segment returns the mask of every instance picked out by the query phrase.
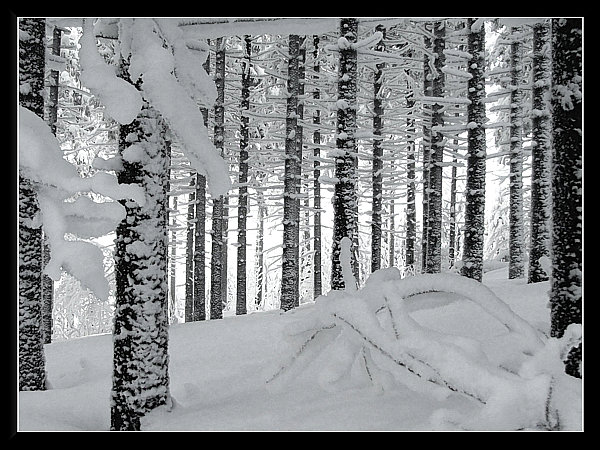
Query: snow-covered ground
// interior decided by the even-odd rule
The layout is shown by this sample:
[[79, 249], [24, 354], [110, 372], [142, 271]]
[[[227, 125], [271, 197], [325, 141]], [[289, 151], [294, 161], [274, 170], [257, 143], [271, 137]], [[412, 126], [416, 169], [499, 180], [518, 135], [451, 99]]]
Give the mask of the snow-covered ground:
[[[489, 396], [485, 405], [469, 396], [424, 381], [397, 365], [388, 369], [394, 373], [394, 382], [366, 383], [351, 375], [346, 383], [332, 382], [331, 341], [315, 339], [307, 347], [301, 367], [275, 390], [267, 382], [294, 352], [295, 341], [289, 338], [290, 330], [299, 329], [299, 323], [310, 327], [319, 303], [306, 305], [289, 313], [269, 311], [211, 321], [171, 325], [169, 342], [171, 391], [175, 406], [170, 410], [158, 409], [143, 420], [143, 430], [263, 430], [268, 431], [291, 430], [416, 430], [515, 429], [520, 419], [532, 416], [527, 410], [536, 406], [523, 401], [521, 388], [486, 391], [486, 385], [470, 386], [469, 374], [488, 367], [488, 362], [500, 367], [501, 373], [490, 370], [490, 376], [503, 380], [515, 377], [507, 386], [536, 386], [553, 375], [553, 395], [550, 403], [544, 394], [540, 422], [555, 424], [560, 415], [560, 429], [582, 430], [582, 389], [581, 380], [556, 374], [556, 361], [551, 362], [558, 344], [549, 338], [548, 282], [528, 285], [524, 279], [508, 280], [506, 267], [485, 273], [484, 283], [517, 314], [535, 328], [544, 344], [532, 355], [525, 355], [507, 326], [488, 312], [500, 315], [500, 308], [484, 310], [480, 305], [457, 294], [432, 292], [410, 297], [404, 310], [418, 323], [417, 330], [430, 330], [422, 336], [431, 344], [410, 347], [410, 334], [404, 342], [411, 351], [430, 355], [432, 366], [438, 369], [441, 378]], [[111, 335], [99, 335], [49, 344], [45, 346], [49, 388], [46, 392], [19, 392], [19, 430], [109, 430], [112, 357]], [[452, 361], [443, 361], [431, 349], [434, 344], [465, 359], [464, 368], [450, 369]], [[376, 352], [372, 346], [371, 371], [376, 367]], [[523, 423], [523, 429], [536, 429], [535, 424]], [[510, 314], [510, 327], [519, 327]], [[338, 346], [343, 332], [333, 341]], [[352, 320], [351, 310], [344, 314]]]

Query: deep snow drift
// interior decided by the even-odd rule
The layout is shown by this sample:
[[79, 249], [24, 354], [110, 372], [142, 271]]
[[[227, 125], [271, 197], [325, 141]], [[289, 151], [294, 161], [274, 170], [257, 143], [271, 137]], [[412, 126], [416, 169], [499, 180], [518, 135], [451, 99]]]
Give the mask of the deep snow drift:
[[[171, 326], [169, 343], [171, 391], [175, 404], [171, 410], [158, 409], [143, 420], [143, 430], [391, 430], [525, 430], [548, 429], [582, 430], [582, 380], [563, 375], [559, 355], [566, 343], [549, 337], [548, 282], [527, 285], [524, 279], [507, 280], [506, 268], [485, 273], [483, 290], [470, 293], [448, 288], [450, 292], [402, 293], [401, 284], [389, 269], [379, 272], [362, 290], [345, 293], [333, 293], [285, 314], [278, 311], [258, 312], [244, 316]], [[50, 390], [19, 393], [19, 430], [109, 430], [112, 343], [110, 335], [98, 335], [45, 345]], [[392, 306], [389, 311], [377, 306], [383, 297]], [[488, 295], [487, 305], [474, 298]], [[444, 288], [452, 285], [451, 281], [437, 281]], [[352, 323], [354, 329], [344, 324], [340, 318]], [[324, 331], [310, 338], [320, 326]], [[577, 328], [570, 337], [577, 338]]]

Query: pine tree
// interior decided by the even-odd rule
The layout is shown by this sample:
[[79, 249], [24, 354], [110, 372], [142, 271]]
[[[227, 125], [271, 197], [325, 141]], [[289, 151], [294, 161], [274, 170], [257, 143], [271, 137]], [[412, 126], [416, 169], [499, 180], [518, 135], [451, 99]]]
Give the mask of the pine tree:
[[[375, 138], [373, 143], [372, 182], [373, 187], [372, 192], [371, 250], [371, 273], [381, 268], [381, 245], [382, 227], [383, 173], [383, 157], [382, 138]], [[373, 134], [380, 137], [383, 130], [383, 117], [384, 111], [381, 93], [383, 78], [383, 73], [384, 63], [378, 63], [374, 74], [373, 93]], [[375, 45], [375, 50], [381, 52], [385, 51], [385, 27], [378, 25], [375, 30], [382, 33], [382, 39]]]
[[190, 192], [188, 198], [187, 212], [186, 229], [186, 250], [185, 273], [185, 322], [190, 322], [194, 320], [194, 241], [195, 185], [195, 177], [192, 172], [190, 175]]
[[300, 167], [302, 154], [298, 152], [297, 133], [299, 80], [299, 71], [300, 35], [289, 35], [289, 48], [288, 73], [285, 139], [284, 205], [284, 217], [281, 296], [281, 308], [286, 311], [299, 305], [299, 215]]
[[[20, 391], [46, 390], [45, 357], [41, 331], [42, 285], [42, 255], [43, 247], [41, 213], [39, 207], [36, 190], [34, 183], [20, 173], [19, 178], [19, 343], [18, 359]], [[31, 18], [21, 18], [19, 22], [19, 104], [44, 119], [44, 100], [42, 94], [44, 86], [45, 52], [45, 19]]]
[[510, 129], [510, 171], [509, 175], [510, 185], [509, 241], [509, 264], [508, 275], [509, 279], [524, 277], [524, 241], [523, 234], [524, 230], [523, 221], [523, 183], [522, 179], [523, 167], [523, 150], [522, 143], [523, 121], [523, 92], [521, 86], [521, 82], [523, 75], [523, 46], [520, 39], [521, 27], [511, 27], [512, 38], [511, 49], [511, 91], [510, 100], [511, 104], [510, 113], [511, 124]]
[[[429, 216], [429, 184], [430, 174], [431, 136], [431, 127], [432, 111], [430, 105], [423, 104], [422, 147], [422, 227], [421, 250], [421, 271], [426, 273], [427, 269], [428, 252]], [[432, 72], [430, 64], [430, 55], [425, 53], [423, 64], [423, 92], [424, 96], [431, 96], [433, 87], [432, 82]], [[423, 38], [423, 46], [428, 49], [432, 46], [431, 38], [426, 34]]]
[[243, 44], [244, 54], [244, 61], [242, 64], [242, 93], [240, 117], [240, 143], [239, 166], [238, 226], [237, 267], [236, 315], [245, 315], [247, 311], [246, 298], [246, 229], [248, 202], [248, 159], [249, 137], [249, 117], [243, 113], [250, 109], [250, 87], [252, 83], [250, 58], [251, 59], [252, 42], [250, 35], [245, 35]]
[[[414, 111], [415, 105], [414, 94], [407, 80], [407, 88], [408, 92], [405, 97], [407, 112], [407, 128], [406, 132], [407, 136], [406, 161], [407, 192], [406, 223], [405, 267], [413, 268], [416, 263], [415, 256], [416, 232], [416, 193], [415, 176], [416, 162], [415, 135], [416, 131], [415, 124]], [[414, 53], [410, 50], [406, 57], [412, 57]]]
[[[227, 276], [225, 263], [226, 259], [226, 240], [224, 234], [226, 219], [224, 218], [225, 204], [224, 195], [213, 199], [211, 246], [211, 288], [210, 311], [210, 319], [222, 319], [223, 304], [226, 297], [226, 282]], [[225, 69], [225, 43], [222, 38], [217, 38], [215, 44], [216, 48], [215, 55], [215, 82], [217, 90], [217, 98], [214, 107], [215, 116], [214, 131], [214, 146], [221, 150], [221, 156], [224, 151], [224, 133]]]
[[533, 32], [532, 91], [532, 153], [531, 194], [531, 224], [529, 258], [528, 283], [534, 283], [548, 280], [548, 275], [540, 263], [540, 258], [550, 256], [551, 223], [551, 197], [552, 193], [550, 168], [551, 152], [551, 122], [550, 109], [546, 97], [551, 85], [549, 24], [541, 22], [534, 25]]
[[[441, 269], [442, 214], [442, 169], [444, 146], [443, 134], [435, 129], [444, 125], [443, 105], [434, 102], [432, 106], [431, 119], [431, 152], [428, 167], [429, 182], [428, 187], [427, 250], [425, 273], [439, 273]], [[433, 50], [435, 54], [434, 67], [437, 72], [432, 81], [431, 91], [432, 97], [443, 97], [444, 93], [445, 75], [442, 69], [445, 62], [444, 52], [445, 44], [445, 21], [438, 21], [433, 23], [434, 38], [433, 43]]]
[[357, 154], [357, 146], [355, 137], [356, 127], [357, 97], [357, 53], [352, 44], [356, 42], [358, 31], [358, 20], [354, 18], [342, 18], [340, 22], [340, 37], [338, 41], [339, 58], [336, 145], [335, 168], [335, 175], [336, 181], [333, 200], [334, 212], [331, 285], [332, 290], [339, 290], [345, 287], [340, 260], [341, 247], [340, 242], [344, 237], [348, 237], [352, 242], [352, 264], [355, 279], [358, 279], [357, 267], [356, 263], [358, 250], [355, 246], [358, 233], [358, 224], [356, 214], [356, 208], [358, 203], [356, 166]]
[[462, 275], [481, 282], [483, 274], [483, 266], [485, 195], [486, 158], [486, 141], [484, 124], [486, 120], [485, 103], [485, 81], [484, 77], [485, 61], [485, 27], [481, 23], [478, 29], [474, 29], [475, 19], [469, 17], [467, 21], [468, 39], [467, 52], [472, 56], [468, 64], [468, 71], [471, 76], [468, 82], [468, 98], [470, 102], [467, 108], [468, 122], [468, 142], [467, 165], [465, 218], [464, 233]]
[[[320, 189], [321, 187], [319, 179], [320, 175], [320, 156], [321, 134], [320, 130], [321, 118], [321, 112], [319, 108], [316, 108], [313, 117], [313, 123], [316, 127], [313, 133], [313, 143], [316, 144], [313, 151], [314, 160], [313, 165], [313, 206], [314, 210], [313, 229], [314, 240], [313, 271], [313, 298], [315, 299], [322, 295], [322, 274], [321, 257], [322, 253], [321, 238], [321, 196]], [[313, 49], [313, 68], [315, 75], [315, 83], [320, 82], [319, 41], [319, 36], [315, 35], [313, 38], [314, 51]], [[320, 90], [315, 86], [313, 93], [313, 99], [320, 100]]]
[[[145, 102], [137, 118], [129, 124], [120, 126], [119, 135], [119, 155], [134, 144], [144, 152], [137, 162], [122, 158], [123, 168], [116, 173], [119, 183], [136, 183], [143, 187], [146, 193], [146, 203], [142, 206], [131, 200], [121, 201], [126, 211], [126, 218], [117, 226], [115, 244], [116, 296], [113, 343], [113, 372], [111, 398], [111, 430], [140, 430], [142, 417], [154, 408], [170, 403], [168, 364], [167, 263], [167, 245], [168, 169], [170, 164], [165, 137], [166, 127], [155, 110]], [[121, 59], [119, 75], [140, 89], [141, 80], [130, 80], [127, 61]]]
[[[553, 120], [552, 189], [552, 267], [550, 301], [551, 313], [551, 337], [561, 337], [569, 325], [575, 323], [582, 324], [582, 106], [582, 19], [561, 19], [552, 19], [552, 116]], [[572, 375], [581, 377], [580, 365], [582, 356], [581, 345], [570, 352], [566, 360], [566, 372]]]

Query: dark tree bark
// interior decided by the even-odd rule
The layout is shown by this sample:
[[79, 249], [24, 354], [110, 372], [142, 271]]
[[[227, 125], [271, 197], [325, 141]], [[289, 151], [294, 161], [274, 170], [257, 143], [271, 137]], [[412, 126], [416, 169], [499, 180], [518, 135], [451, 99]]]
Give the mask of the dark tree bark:
[[[431, 134], [431, 129], [432, 111], [430, 105], [423, 104], [423, 124], [422, 131], [423, 135], [422, 142], [422, 226], [421, 253], [421, 272], [427, 272], [428, 245], [429, 223], [429, 189], [430, 167], [431, 144], [432, 140]], [[425, 55], [423, 65], [423, 88], [424, 96], [431, 96], [433, 87], [432, 82], [432, 74], [429, 55]], [[428, 36], [424, 36], [424, 48], [432, 48], [432, 41]]]
[[356, 166], [357, 162], [357, 146], [355, 136], [356, 129], [357, 97], [357, 53], [352, 44], [356, 42], [358, 30], [358, 20], [354, 18], [342, 18], [340, 22], [339, 59], [338, 82], [337, 125], [335, 168], [335, 175], [336, 181], [333, 199], [334, 212], [332, 262], [331, 289], [338, 290], [345, 288], [340, 259], [341, 248], [340, 243], [344, 237], [348, 237], [352, 242], [351, 261], [355, 279], [358, 280], [357, 265], [357, 249], [355, 244], [358, 234], [358, 226], [356, 214], [358, 202], [356, 186], [357, 182]]
[[[582, 19], [552, 19], [552, 115], [553, 119], [552, 190], [552, 267], [550, 301], [551, 311], [551, 337], [561, 337], [569, 325], [575, 323], [582, 324]], [[581, 377], [581, 345], [570, 352], [566, 361], [566, 371], [571, 375]]]
[[[211, 288], [210, 311], [210, 319], [218, 319], [222, 318], [223, 305], [226, 294], [226, 266], [224, 268], [226, 243], [224, 239], [224, 226], [227, 219], [224, 218], [224, 195], [213, 199], [211, 246]], [[225, 46], [222, 38], [216, 38], [215, 66], [215, 81], [217, 92], [217, 98], [214, 107], [215, 114], [214, 135], [214, 146], [222, 151], [220, 155], [224, 156], [224, 97], [225, 75]]]
[[[509, 231], [509, 264], [508, 275], [509, 279], [520, 278], [524, 276], [524, 235], [523, 206], [523, 183], [522, 178], [523, 166], [522, 127], [523, 113], [523, 92], [520, 86], [523, 78], [523, 46], [518, 36], [513, 36], [511, 47], [511, 73], [510, 144], [510, 169], [509, 178], [510, 182]], [[511, 27], [511, 34], [520, 34], [521, 27]]]
[[[371, 246], [371, 273], [381, 268], [382, 207], [383, 185], [383, 150], [381, 138], [375, 138], [373, 144], [372, 181], [373, 185], [372, 192]], [[382, 88], [384, 63], [376, 64], [376, 70], [374, 74], [373, 93], [373, 134], [380, 137], [383, 130], [383, 118], [384, 110], [381, 90]], [[375, 30], [382, 33], [382, 38], [375, 46], [374, 50], [382, 52], [386, 50], [385, 39], [385, 27], [378, 25]]]
[[551, 223], [551, 196], [552, 192], [550, 166], [552, 149], [551, 144], [551, 121], [550, 106], [546, 99], [551, 84], [550, 45], [549, 25], [545, 23], [539, 23], [534, 26], [533, 36], [532, 89], [532, 161], [531, 184], [531, 220], [528, 278], [528, 283], [534, 283], [548, 280], [549, 275], [544, 270], [539, 261], [542, 257], [550, 257]]
[[[429, 166], [428, 213], [427, 254], [425, 273], [439, 273], [441, 269], [442, 214], [442, 168], [444, 145], [444, 139], [442, 133], [438, 131], [434, 131], [436, 127], [442, 127], [444, 122], [442, 105], [436, 103], [432, 104], [431, 136], [431, 152]], [[445, 25], [443, 21], [433, 22], [433, 32], [435, 37], [433, 41], [433, 51], [436, 55], [434, 64], [437, 74], [432, 81], [432, 97], [444, 97], [445, 75], [441, 70], [445, 63], [444, 51], [445, 45]]]
[[[141, 418], [156, 407], [170, 402], [168, 365], [169, 359], [168, 350], [167, 247], [168, 170], [170, 164], [165, 137], [166, 128], [159, 114], [145, 102], [137, 118], [129, 124], [120, 126], [119, 133], [119, 155], [133, 144], [143, 149], [142, 161], [130, 162], [123, 159], [123, 168], [117, 174], [119, 183], [137, 183], [146, 191], [146, 202], [142, 207], [130, 200], [121, 200], [127, 215], [116, 229], [115, 250], [116, 298], [113, 340], [113, 369], [111, 399], [111, 430], [140, 430]], [[123, 61], [120, 65], [120, 76], [139, 88], [142, 81], [130, 79], [127, 64]]]
[[[193, 212], [195, 216], [194, 230], [193, 275], [193, 321], [206, 320], [206, 270], [205, 266], [206, 254], [206, 177], [198, 173], [195, 180], [195, 208]], [[202, 106], [201, 111], [203, 118], [204, 126], [208, 129], [208, 125], [209, 113], [208, 108]], [[209, 54], [203, 66], [207, 74], [210, 74], [210, 56]], [[206, 43], [210, 44], [209, 39]]]
[[249, 110], [250, 106], [250, 87], [252, 83], [251, 72], [251, 53], [252, 47], [250, 35], [244, 35], [244, 60], [242, 64], [242, 96], [240, 108], [240, 143], [239, 166], [238, 226], [237, 269], [236, 310], [236, 315], [241, 315], [246, 314], [247, 310], [246, 299], [246, 286], [247, 282], [246, 271], [246, 258], [247, 248], [246, 229], [248, 202], [248, 161], [249, 135], [249, 117], [243, 113]]
[[[195, 190], [189, 193], [187, 210], [186, 231], [186, 253], [185, 276], [185, 322], [189, 322], [194, 321], [194, 218]], [[194, 173], [191, 173], [190, 188], [194, 189], [195, 187]]]
[[[406, 149], [407, 184], [406, 230], [405, 265], [408, 268], [414, 267], [415, 263], [416, 225], [416, 202], [415, 171], [416, 166], [415, 161], [415, 121], [414, 114], [415, 102], [413, 98], [413, 91], [406, 95], [407, 119], [407, 151]], [[406, 56], [412, 57], [412, 52]], [[407, 88], [409, 88], [408, 81]]]
[[177, 241], [177, 221], [176, 216], [178, 209], [178, 200], [177, 196], [173, 196], [172, 211], [171, 209], [172, 215], [167, 216], [167, 222], [171, 216], [171, 235], [169, 259], [170, 263], [169, 277], [170, 281], [169, 292], [169, 318], [171, 322], [176, 318], [176, 273]]
[[[46, 390], [45, 357], [41, 331], [42, 321], [42, 256], [43, 247], [41, 213], [34, 184], [20, 173], [19, 178], [19, 345], [18, 353], [19, 383], [19, 391]], [[21, 18], [19, 22], [19, 104], [44, 119], [44, 102], [42, 94], [44, 86], [45, 52], [45, 19]]]
[[284, 176], [284, 214], [281, 299], [281, 309], [286, 311], [299, 305], [299, 215], [300, 169], [302, 154], [298, 152], [297, 133], [299, 78], [299, 67], [300, 37], [296, 35], [289, 35], [289, 43], [288, 80], [287, 89], [288, 93], [286, 113], [285, 161]]
[[483, 258], [485, 211], [486, 138], [484, 125], [486, 120], [485, 111], [485, 81], [484, 77], [485, 63], [485, 29], [482, 25], [478, 31], [471, 29], [476, 20], [470, 17], [467, 21], [467, 29], [469, 30], [467, 52], [473, 56], [468, 63], [468, 72], [472, 75], [468, 83], [468, 93], [467, 97], [471, 103], [467, 106], [468, 126], [468, 135], [467, 168], [465, 192], [465, 214], [462, 275], [481, 282], [483, 274]]
[[[314, 215], [313, 224], [314, 243], [313, 270], [313, 298], [315, 299], [322, 295], [322, 263], [321, 258], [322, 254], [321, 231], [321, 202], [320, 183], [319, 179], [320, 175], [320, 148], [321, 140], [319, 127], [321, 120], [320, 109], [316, 109], [313, 116], [313, 122], [317, 127], [313, 133], [313, 143], [316, 144], [313, 153], [314, 159], [313, 168], [314, 187], [313, 198]], [[313, 67], [315, 74], [315, 83], [318, 83], [320, 70], [319, 55], [319, 37], [315, 35], [313, 39], [314, 48], [313, 53], [314, 62]], [[313, 98], [317, 100], [320, 99], [320, 92], [318, 88], [314, 88]]]
[[[42, 336], [44, 344], [51, 344], [52, 336], [52, 330], [53, 320], [52, 316], [54, 292], [54, 282], [48, 275], [42, 275], [42, 306], [41, 310], [42, 316]], [[53, 134], [56, 135], [57, 127], [58, 110], [59, 88], [59, 71], [55, 70], [50, 70], [50, 81], [48, 89], [48, 123]], [[51, 44], [51, 51], [52, 55], [60, 56], [62, 29], [54, 26]], [[43, 237], [42, 267], [45, 267], [50, 258], [50, 249], [45, 234]]]

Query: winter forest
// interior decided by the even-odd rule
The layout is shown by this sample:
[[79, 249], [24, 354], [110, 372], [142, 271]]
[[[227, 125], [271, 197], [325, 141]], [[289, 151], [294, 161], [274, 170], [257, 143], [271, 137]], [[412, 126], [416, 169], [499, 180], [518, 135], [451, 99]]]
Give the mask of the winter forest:
[[16, 431], [583, 431], [582, 297], [583, 165], [583, 18], [460, 18], [456, 17], [280, 18], [74, 18], [17, 17], [17, 194]]

